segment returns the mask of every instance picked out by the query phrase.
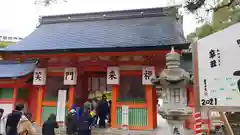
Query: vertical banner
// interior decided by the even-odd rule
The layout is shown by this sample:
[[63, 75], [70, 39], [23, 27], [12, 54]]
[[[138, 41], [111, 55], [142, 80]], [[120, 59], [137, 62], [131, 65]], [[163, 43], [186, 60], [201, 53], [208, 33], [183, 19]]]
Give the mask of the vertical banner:
[[58, 93], [57, 109], [57, 118], [56, 118], [58, 122], [64, 122], [65, 118], [66, 106], [66, 101], [67, 91], [65, 90], [59, 90]]
[[149, 67], [143, 67], [142, 70], [142, 84], [145, 85], [152, 85], [151, 79], [153, 79], [151, 78], [155, 76], [155, 67], [151, 66]]
[[65, 68], [64, 75], [64, 85], [76, 85], [77, 83], [77, 68], [75, 67], [71, 67], [69, 68]]
[[107, 84], [119, 84], [120, 80], [120, 71], [119, 67], [108, 67], [107, 70]]
[[128, 129], [129, 123], [129, 107], [125, 105], [123, 106], [122, 107], [122, 128], [126, 130]]
[[33, 85], [45, 85], [46, 83], [46, 68], [35, 68], [33, 78]]

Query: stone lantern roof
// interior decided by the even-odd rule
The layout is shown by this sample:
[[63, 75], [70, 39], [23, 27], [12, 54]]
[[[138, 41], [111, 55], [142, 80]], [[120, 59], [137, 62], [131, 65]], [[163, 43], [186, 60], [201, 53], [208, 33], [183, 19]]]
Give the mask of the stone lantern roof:
[[173, 46], [170, 52], [166, 54], [166, 65], [168, 69], [175, 68], [179, 68], [180, 66], [180, 54], [176, 52], [175, 51]]
[[[167, 55], [166, 53], [166, 64], [167, 68], [163, 70], [162, 71], [159, 75], [158, 77], [154, 78], [151, 80], [153, 84], [157, 85], [161, 85], [161, 87], [172, 87], [170, 86], [179, 87], [181, 85], [185, 85], [189, 83], [190, 78], [189, 73], [185, 71], [185, 70], [180, 67], [180, 57], [181, 57], [179, 53], [175, 52], [173, 46], [171, 50]], [[175, 85], [171, 85], [171, 84], [175, 84]], [[177, 83], [179, 85], [176, 85]]]

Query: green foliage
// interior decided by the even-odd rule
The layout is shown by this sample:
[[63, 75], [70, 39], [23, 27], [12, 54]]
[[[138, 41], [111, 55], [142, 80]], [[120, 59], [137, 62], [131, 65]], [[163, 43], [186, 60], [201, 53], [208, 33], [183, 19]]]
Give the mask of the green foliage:
[[196, 32], [193, 32], [188, 35], [187, 36], [187, 41], [189, 42], [193, 42], [193, 40], [196, 36], [197, 38], [197, 36]]
[[14, 42], [6, 41], [0, 41], [0, 48], [4, 48], [8, 46], [10, 44], [14, 44]]
[[210, 24], [205, 24], [200, 27], [196, 29], [196, 32], [190, 33], [187, 37], [188, 41], [191, 42], [194, 37], [203, 38], [209, 35], [222, 30], [236, 23], [240, 22], [240, 9], [238, 8], [231, 8], [226, 7], [222, 8], [213, 13], [212, 23]]
[[205, 24], [203, 25], [199, 28], [196, 29], [196, 31], [198, 38], [202, 38], [207, 36], [213, 33], [213, 29], [211, 25], [209, 24]]

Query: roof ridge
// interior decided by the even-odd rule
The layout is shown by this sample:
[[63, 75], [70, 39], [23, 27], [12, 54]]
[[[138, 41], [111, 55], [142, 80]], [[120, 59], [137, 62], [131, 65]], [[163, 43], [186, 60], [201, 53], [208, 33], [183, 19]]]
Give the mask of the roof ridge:
[[143, 18], [146, 17], [150, 17], [155, 16], [153, 17], [166, 16], [176, 16], [176, 15], [178, 12], [178, 6], [174, 6], [170, 7], [160, 7], [150, 8], [134, 9], [124, 10], [110, 11], [98, 12], [82, 13], [70, 14], [54, 15], [46, 16], [42, 16], [40, 20], [40, 25], [43, 24], [48, 24], [72, 22], [87, 21], [109, 20], [126, 19], [139, 18], [139, 17]]

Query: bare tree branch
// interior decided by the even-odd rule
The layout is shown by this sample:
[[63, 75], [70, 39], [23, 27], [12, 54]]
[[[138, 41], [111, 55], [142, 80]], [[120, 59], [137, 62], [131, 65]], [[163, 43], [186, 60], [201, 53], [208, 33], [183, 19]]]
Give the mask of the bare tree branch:
[[48, 6], [54, 3], [58, 3], [61, 2], [59, 3], [63, 2], [67, 2], [67, 0], [35, 0], [35, 4], [40, 5]]
[[[200, 8], [203, 7], [204, 4], [206, 4], [206, 0], [188, 0], [186, 4], [185, 9], [186, 7], [188, 11], [193, 12], [194, 12]], [[235, 0], [230, 0], [229, 2], [224, 4], [220, 4], [215, 7], [211, 6], [211, 8], [206, 9], [207, 12], [211, 11], [215, 12], [222, 8], [226, 7], [230, 7], [232, 4], [233, 6], [233, 4]]]
[[206, 0], [191, 0], [187, 1], [187, 3], [185, 7], [188, 9], [186, 10], [190, 10], [188, 11], [193, 12], [200, 8], [204, 5]]
[[236, 0], [230, 0], [228, 3], [224, 4], [219, 4], [221, 5], [214, 7], [216, 8], [213, 8], [214, 13], [215, 12], [222, 8], [226, 7], [230, 7], [234, 2]]

